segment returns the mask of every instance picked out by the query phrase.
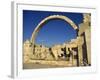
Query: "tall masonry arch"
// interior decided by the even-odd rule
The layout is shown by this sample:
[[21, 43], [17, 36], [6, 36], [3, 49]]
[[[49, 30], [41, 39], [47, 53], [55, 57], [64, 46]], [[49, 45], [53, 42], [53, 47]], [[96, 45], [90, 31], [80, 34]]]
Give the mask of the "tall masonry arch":
[[[66, 23], [68, 23], [72, 26], [74, 30], [78, 31], [78, 27], [72, 20], [67, 17], [63, 15], [53, 15], [49, 16], [45, 18], [37, 25], [32, 34], [30, 42], [31, 42], [33, 46], [34, 46], [35, 42], [35, 39], [39, 31], [43, 26], [43, 24], [44, 24], [48, 21], [54, 19], [60, 19], [66, 21]], [[33, 48], [34, 48], [34, 47], [33, 47]]]

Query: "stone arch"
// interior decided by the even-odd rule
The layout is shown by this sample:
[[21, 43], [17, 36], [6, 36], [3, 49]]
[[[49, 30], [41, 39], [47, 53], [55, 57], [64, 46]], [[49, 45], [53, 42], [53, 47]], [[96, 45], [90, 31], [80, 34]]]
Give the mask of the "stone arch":
[[75, 30], [77, 31], [78, 30], [78, 26], [70, 19], [67, 17], [63, 15], [53, 15], [49, 16], [45, 18], [37, 25], [32, 34], [31, 38], [30, 42], [31, 40], [32, 45], [34, 45], [35, 41], [35, 39], [39, 31], [43, 26], [42, 26], [45, 22], [46, 24], [46, 21], [53, 19], [60, 19], [65, 21], [71, 25], [74, 29]]
[[[72, 26], [74, 30], [78, 31], [78, 27], [72, 20], [67, 17], [63, 15], [53, 15], [49, 16], [45, 18], [37, 25], [32, 34], [30, 41], [32, 45], [32, 51], [34, 55], [34, 49], [35, 39], [39, 31], [43, 26], [43, 24], [44, 24], [48, 21], [54, 19], [60, 19], [66, 21], [66, 23], [68, 23]], [[78, 35], [78, 32], [77, 33]]]

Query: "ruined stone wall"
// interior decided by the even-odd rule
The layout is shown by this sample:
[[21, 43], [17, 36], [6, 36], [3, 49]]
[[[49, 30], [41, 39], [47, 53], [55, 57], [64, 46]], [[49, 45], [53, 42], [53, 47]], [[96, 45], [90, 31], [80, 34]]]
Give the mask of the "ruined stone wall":
[[[51, 50], [48, 48], [42, 45], [41, 46], [39, 45], [35, 45], [35, 48], [33, 43], [29, 41], [24, 42], [24, 61], [27, 62], [29, 60], [37, 60], [35, 59], [40, 60], [58, 60], [59, 58], [59, 56], [63, 55], [61, 54], [65, 55], [63, 50], [61, 50], [65, 48], [66, 50], [65, 49], [66, 54], [70, 54], [71, 51], [73, 53], [72, 56], [71, 58], [70, 56], [70, 60], [69, 62], [76, 66], [77, 64], [77, 60], [73, 58], [74, 53], [76, 54], [78, 54], [79, 66], [82, 66], [84, 62], [83, 61], [83, 54], [84, 56], [82, 45], [83, 47], [84, 42], [86, 44], [87, 54], [88, 64], [91, 64], [91, 37], [90, 22], [90, 15], [88, 14], [82, 14], [85, 16], [83, 16], [84, 18], [83, 23], [79, 24], [79, 26], [78, 35], [76, 39], [72, 39], [70, 42], [62, 44], [63, 45], [56, 45], [52, 47], [51, 46]], [[58, 15], [56, 16], [55, 15], [53, 16], [48, 17], [41, 22], [40, 23], [36, 29], [36, 31], [31, 35], [33, 35], [31, 39], [33, 39], [33, 42], [34, 44], [35, 37], [38, 32], [41, 27], [42, 23], [44, 23], [46, 20], [51, 19], [57, 17], [58, 18], [65, 19], [67, 22], [68, 20], [71, 25], [72, 25], [72, 21], [70, 21], [64, 16], [60, 16]], [[73, 50], [72, 49], [72, 48], [76, 48], [78, 49], [78, 53]], [[85, 33], [85, 42], [84, 40], [84, 36], [81, 34]], [[74, 27], [76, 30], [77, 25], [76, 27], [73, 26], [71, 27]], [[67, 49], [70, 48], [70, 51]], [[34, 50], [34, 55], [33, 52], [33, 48]], [[62, 58], [64, 58], [63, 56]]]
[[[83, 40], [82, 40], [86, 46], [86, 49], [87, 53], [86, 51], [87, 55], [87, 64], [91, 64], [91, 29], [90, 25], [91, 21], [91, 17], [90, 16], [92, 15], [85, 13], [87, 14], [83, 14], [83, 19], [84, 17], [83, 22], [84, 23], [79, 24], [79, 29], [78, 36], [79, 36], [83, 37]], [[83, 44], [78, 46], [79, 58], [79, 64], [80, 66], [84, 63], [83, 58], [84, 53], [82, 51], [84, 50], [82, 48]], [[84, 37], [83, 35], [84, 32]], [[85, 41], [84, 42], [84, 40], [85, 40]]]
[[25, 62], [29, 61], [30, 57], [32, 54], [32, 49], [31, 44], [29, 40], [26, 40], [24, 43], [23, 47], [23, 51], [24, 55], [23, 53], [24, 57], [24, 62]]

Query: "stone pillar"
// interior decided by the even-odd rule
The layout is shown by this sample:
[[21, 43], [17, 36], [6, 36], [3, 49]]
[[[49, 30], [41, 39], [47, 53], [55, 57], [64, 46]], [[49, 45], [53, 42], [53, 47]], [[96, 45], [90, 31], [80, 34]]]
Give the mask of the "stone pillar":
[[82, 45], [78, 45], [78, 55], [79, 65], [80, 67], [83, 63], [83, 55], [82, 52], [83, 54], [82, 49]]
[[77, 66], [77, 59], [75, 59], [75, 57], [77, 54], [77, 52], [73, 50], [72, 50], [73, 62], [73, 66]]
[[83, 64], [83, 51], [82, 46], [84, 42], [84, 40], [82, 36], [77, 37], [78, 41], [77, 40], [78, 48], [78, 54], [79, 66], [82, 66]]
[[69, 54], [70, 56], [69, 50], [68, 52], [68, 47], [66, 45], [66, 56], [67, 54], [66, 60], [70, 60], [68, 56]]
[[69, 58], [69, 63], [71, 63], [73, 67], [73, 58], [72, 54]]
[[85, 32], [86, 45], [87, 49], [87, 56], [88, 64], [91, 64], [91, 32], [89, 27]]

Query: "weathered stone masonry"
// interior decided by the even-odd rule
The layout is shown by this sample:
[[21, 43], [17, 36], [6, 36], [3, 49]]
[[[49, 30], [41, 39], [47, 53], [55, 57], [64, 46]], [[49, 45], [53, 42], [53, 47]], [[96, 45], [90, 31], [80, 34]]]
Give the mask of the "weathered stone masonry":
[[[83, 14], [84, 20], [83, 18], [83, 23], [79, 24], [79, 27], [77, 26], [76, 25], [72, 20], [65, 16], [61, 15], [52, 15], [47, 17], [40, 22], [35, 29], [32, 34], [31, 39], [24, 42], [24, 63], [29, 62], [31, 61], [29, 60], [47, 60], [52, 61], [63, 60], [70, 63], [71, 64], [73, 65], [71, 66], [82, 66], [91, 65], [91, 33], [90, 16], [91, 18], [90, 14], [86, 13], [88, 14]], [[39, 45], [35, 44], [35, 39], [39, 31], [43, 26], [44, 23], [49, 20], [53, 19], [57, 18], [55, 19], [60, 19], [64, 20], [72, 26], [75, 31], [76, 29], [77, 34], [77, 38], [72, 40], [68, 43], [64, 43], [61, 45], [56, 45], [50, 48], [48, 48], [43, 45]]]

